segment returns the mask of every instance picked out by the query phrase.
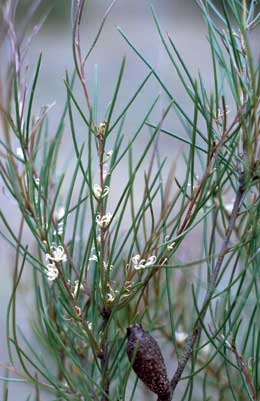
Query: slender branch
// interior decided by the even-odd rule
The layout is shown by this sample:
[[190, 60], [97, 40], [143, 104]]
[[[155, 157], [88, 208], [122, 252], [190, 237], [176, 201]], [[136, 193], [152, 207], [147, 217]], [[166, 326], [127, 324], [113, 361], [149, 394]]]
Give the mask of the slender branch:
[[101, 330], [103, 334], [103, 338], [101, 346], [102, 350], [99, 356], [101, 362], [102, 376], [102, 387], [104, 391], [106, 394], [102, 395], [101, 401], [109, 401], [109, 397], [110, 381], [108, 367], [109, 369], [108, 361], [109, 363], [109, 355], [107, 333], [107, 327], [110, 317], [111, 311], [107, 310], [104, 308], [102, 312], [102, 316], [103, 320]]
[[[109, 361], [108, 338], [107, 330], [109, 319], [111, 314], [111, 310], [107, 305], [106, 296], [107, 290], [107, 286], [109, 282], [109, 269], [110, 268], [106, 269], [105, 260], [105, 235], [108, 227], [104, 224], [100, 224], [100, 256], [101, 276], [102, 290], [104, 298], [100, 313], [102, 317], [102, 321], [101, 330], [102, 335], [101, 348], [99, 356], [101, 363], [102, 378], [101, 382], [104, 393], [101, 398], [102, 401], [108, 401], [109, 399], [110, 384], [109, 369]], [[98, 146], [99, 168], [99, 177], [101, 192], [101, 196], [99, 201], [100, 215], [101, 223], [105, 215], [105, 207], [104, 200], [102, 196], [104, 189], [104, 159], [103, 161], [105, 142], [105, 136], [104, 138], [105, 126], [101, 125], [98, 130]]]
[[[107, 334], [107, 326], [109, 319], [110, 315], [110, 311], [107, 310], [105, 305], [101, 314], [103, 319], [102, 326], [101, 330], [103, 335], [103, 338], [101, 346], [102, 350], [100, 358], [101, 359], [102, 377], [102, 386], [106, 394], [101, 397], [102, 401], [108, 401], [108, 398], [110, 383], [108, 372], [108, 347]], [[106, 271], [104, 267], [105, 249], [105, 235], [106, 227], [100, 226], [100, 256], [102, 276], [102, 280], [103, 284], [107, 282]], [[99, 141], [99, 165], [100, 181], [100, 185], [102, 193], [104, 189], [104, 177], [103, 162], [104, 142], [104, 138], [102, 134], [98, 139]], [[101, 220], [105, 214], [104, 201], [101, 195], [100, 204], [100, 212]], [[104, 306], [106, 302], [104, 299]], [[106, 293], [106, 287], [105, 290]]]
[[188, 340], [183, 353], [178, 362], [178, 366], [176, 371], [171, 381], [172, 395], [180, 380], [183, 372], [188, 362], [192, 355], [195, 342], [199, 337], [201, 333], [202, 329], [201, 322], [204, 318], [208, 309], [211, 299], [216, 287], [217, 280], [223, 261], [225, 255], [228, 249], [229, 241], [232, 233], [234, 229], [236, 220], [245, 189], [244, 186], [244, 174], [240, 172], [239, 179], [239, 184], [228, 227], [225, 236], [223, 240], [222, 246], [214, 268], [211, 275], [208, 288], [206, 293], [201, 311], [196, 321], [195, 321], [192, 333]]
[[88, 58], [95, 46], [99, 38], [105, 23], [107, 18], [111, 11], [114, 6], [118, 0], [113, 0], [112, 2], [107, 9], [102, 19], [102, 21], [99, 28], [97, 33], [93, 41], [91, 46], [86, 55], [83, 61], [83, 68]]
[[82, 59], [81, 47], [80, 40], [80, 26], [83, 9], [85, 1], [83, 0], [82, 0], [78, 2], [76, 13], [73, 30], [73, 48], [74, 60], [77, 73], [82, 85], [83, 90], [87, 105], [89, 111], [90, 111], [92, 107], [89, 96], [88, 91], [85, 74], [84, 66], [84, 62]]

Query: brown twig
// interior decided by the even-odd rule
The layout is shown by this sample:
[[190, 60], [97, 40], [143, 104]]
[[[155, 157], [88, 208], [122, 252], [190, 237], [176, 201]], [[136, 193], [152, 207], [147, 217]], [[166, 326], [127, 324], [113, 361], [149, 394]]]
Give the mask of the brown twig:
[[97, 33], [92, 43], [92, 44], [83, 61], [83, 68], [88, 58], [95, 46], [99, 38], [105, 23], [107, 18], [111, 11], [114, 6], [118, 0], [113, 0], [111, 4], [108, 7], [103, 17]]
[[108, 322], [109, 322], [111, 312], [108, 310], [104, 308], [102, 312], [101, 312], [103, 320], [101, 330], [104, 335], [102, 340], [101, 347], [101, 351], [99, 355], [99, 358], [101, 362], [102, 376], [102, 387], [105, 393], [101, 398], [101, 401], [109, 401], [109, 397], [110, 381], [108, 368], [109, 368], [108, 364], [109, 360], [109, 353], [107, 335], [106, 336]]
[[[109, 373], [108, 369], [109, 355], [107, 333], [107, 328], [111, 312], [109, 308], [107, 308], [106, 301], [106, 296], [104, 294], [103, 306], [101, 311], [102, 321], [101, 331], [103, 336], [101, 344], [101, 351], [99, 357], [101, 362], [102, 378], [102, 387], [105, 393], [101, 398], [102, 401], [108, 401], [110, 382]], [[102, 287], [105, 285], [103, 289], [106, 295], [107, 285], [109, 282], [109, 267], [106, 272], [104, 261], [105, 257], [105, 236], [107, 227], [102, 225], [100, 227], [100, 259], [102, 275]], [[104, 131], [105, 133], [105, 126], [101, 125], [98, 132], [98, 145], [99, 167], [99, 177], [100, 183], [101, 193], [103, 193], [104, 187], [104, 163], [103, 159], [105, 142]], [[101, 194], [100, 203], [100, 215], [101, 221], [105, 214], [105, 206], [103, 198]]]
[[92, 107], [89, 96], [88, 91], [85, 74], [84, 64], [84, 60], [82, 58], [80, 39], [80, 26], [84, 5], [85, 0], [80, 0], [78, 3], [76, 11], [75, 19], [73, 29], [73, 48], [74, 60], [77, 73], [81, 82], [88, 109], [89, 111], [93, 108]]

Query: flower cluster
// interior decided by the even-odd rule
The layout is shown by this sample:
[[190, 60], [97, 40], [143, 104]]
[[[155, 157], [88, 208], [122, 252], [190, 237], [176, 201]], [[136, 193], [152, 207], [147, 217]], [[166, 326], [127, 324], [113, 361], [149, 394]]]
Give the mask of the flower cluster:
[[108, 186], [104, 186], [103, 191], [100, 185], [99, 184], [95, 184], [93, 189], [94, 195], [96, 198], [97, 199], [103, 198], [108, 195], [110, 188]]
[[67, 257], [65, 253], [64, 249], [61, 245], [57, 246], [54, 243], [50, 248], [51, 254], [46, 253], [46, 259], [57, 263], [61, 262], [65, 262], [67, 259]]
[[[103, 265], [104, 271], [111, 270], [113, 269], [113, 265], [111, 264], [112, 265], [108, 265], [108, 263], [104, 261], [103, 260]], [[97, 263], [98, 262], [98, 258], [97, 255], [93, 254], [91, 258], [89, 258], [89, 261], [93, 261]]]
[[107, 285], [108, 292], [107, 290], [107, 302], [110, 303], [114, 302], [114, 301], [116, 297], [119, 292], [118, 290], [112, 288], [112, 287], [109, 282]]
[[223, 117], [231, 112], [231, 110], [227, 104], [225, 108], [226, 109], [223, 109], [219, 108], [218, 111], [216, 119], [218, 121]]
[[110, 213], [107, 214], [101, 217], [102, 216], [98, 215], [96, 217], [96, 223], [102, 228], [106, 228], [109, 224], [112, 218], [112, 214]]
[[141, 259], [141, 256], [138, 254], [133, 257], [132, 256], [132, 261], [134, 269], [137, 270], [143, 269], [149, 266], [151, 266], [155, 264], [157, 259], [155, 255], [148, 257], [148, 259]]
[[107, 122], [105, 121], [103, 122], [101, 122], [97, 128], [96, 135], [97, 137], [101, 137], [101, 138], [103, 137], [107, 126]]
[[89, 262], [90, 261], [98, 262], [98, 256], [94, 254], [89, 258]]
[[59, 271], [56, 265], [57, 263], [61, 263], [66, 261], [67, 259], [64, 249], [61, 245], [57, 246], [54, 243], [50, 248], [51, 254], [47, 253], [46, 256], [46, 260], [50, 263], [47, 263], [46, 268], [46, 274], [49, 281], [53, 281], [58, 277], [59, 273]]
[[49, 264], [47, 264], [46, 269], [46, 274], [49, 281], [53, 281], [58, 277], [59, 273], [59, 272], [56, 266], [54, 265], [56, 264], [51, 263]]

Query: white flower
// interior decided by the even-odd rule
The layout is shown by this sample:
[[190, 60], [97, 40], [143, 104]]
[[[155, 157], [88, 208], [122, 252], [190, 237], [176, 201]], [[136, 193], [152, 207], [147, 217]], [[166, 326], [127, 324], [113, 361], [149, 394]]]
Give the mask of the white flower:
[[109, 193], [110, 189], [108, 186], [104, 186], [103, 191], [100, 185], [99, 187], [99, 184], [95, 184], [93, 189], [94, 195], [97, 199], [103, 198]]
[[102, 197], [104, 197], [109, 193], [110, 189], [108, 186], [104, 186], [103, 192], [102, 193]]
[[93, 189], [94, 195], [95, 197], [99, 199], [101, 197], [102, 193], [102, 188], [97, 184], [95, 184]]
[[173, 242], [167, 245], [167, 250], [169, 251], [173, 250], [173, 248], [176, 243], [176, 241], [173, 241]]
[[107, 302], [109, 303], [114, 301], [117, 294], [118, 294], [118, 290], [113, 290], [111, 287], [111, 292], [108, 292], [107, 295]]
[[107, 302], [109, 303], [114, 301], [116, 297], [116, 295], [120, 292], [117, 290], [112, 288], [112, 287], [108, 282], [107, 287]]
[[157, 258], [154, 254], [153, 256], [150, 256], [147, 260], [145, 264], [145, 267], [153, 265], [156, 263]]
[[58, 263], [61, 262], [65, 262], [67, 259], [67, 257], [64, 251], [64, 249], [61, 245], [57, 246], [56, 245], [52, 245], [50, 248], [52, 254], [46, 254], [46, 259], [49, 260], [54, 261]]
[[219, 120], [221, 118], [225, 116], [225, 114], [229, 114], [231, 111], [228, 105], [226, 105], [225, 111], [219, 108], [218, 111], [217, 119]]
[[187, 338], [188, 338], [188, 334], [186, 332], [180, 331], [176, 331], [175, 334], [176, 342], [177, 344], [182, 346]]
[[88, 321], [87, 320], [87, 325], [89, 330], [92, 330], [92, 326], [93, 328], [92, 322]]
[[139, 270], [145, 268], [145, 259], [141, 259], [141, 256], [138, 254], [133, 257], [132, 258], [132, 264], [133, 262], [134, 268], [135, 270]]
[[155, 255], [148, 257], [148, 259], [141, 259], [141, 256], [138, 254], [133, 257], [132, 258], [132, 262], [134, 266], [134, 269], [137, 270], [143, 269], [149, 266], [151, 266], [155, 264], [157, 259]]
[[105, 228], [108, 226], [112, 218], [112, 214], [110, 213], [107, 214], [101, 217], [102, 216], [98, 215], [96, 217], [96, 222], [100, 227]]
[[105, 131], [107, 126], [107, 122], [105, 121], [103, 122], [101, 122], [98, 127], [97, 136], [99, 137], [103, 137]]
[[165, 246], [167, 243], [167, 249], [168, 251], [172, 251], [174, 247], [174, 246], [176, 243], [176, 241], [173, 241], [171, 240], [169, 235], [166, 235], [165, 238]]
[[93, 261], [98, 262], [98, 258], [97, 255], [93, 254], [91, 258], [89, 258], [89, 261]]
[[96, 255], [96, 252], [95, 254], [96, 250], [94, 246], [92, 249], [92, 255], [89, 259], [89, 261], [99, 262], [98, 261], [98, 260], [100, 256], [100, 252], [98, 250]]
[[115, 297], [116, 296], [111, 293], [107, 293], [107, 302], [113, 302], [115, 298]]
[[20, 159], [24, 160], [24, 155], [23, 151], [21, 147], [17, 147], [16, 150], [16, 154]]
[[139, 263], [140, 259], [140, 255], [138, 254], [134, 256], [133, 255], [132, 260], [133, 264], [136, 265]]
[[36, 186], [39, 186], [40, 182], [40, 178], [38, 176], [36, 179], [35, 177], [35, 182]]
[[109, 270], [107, 269], [112, 270], [113, 269], [113, 265], [112, 264], [109, 266], [108, 267], [108, 263], [104, 261], [103, 264], [104, 270]]
[[51, 263], [46, 266], [46, 274], [49, 281], [53, 281], [58, 277], [59, 273], [58, 269], [57, 268], [54, 263]]

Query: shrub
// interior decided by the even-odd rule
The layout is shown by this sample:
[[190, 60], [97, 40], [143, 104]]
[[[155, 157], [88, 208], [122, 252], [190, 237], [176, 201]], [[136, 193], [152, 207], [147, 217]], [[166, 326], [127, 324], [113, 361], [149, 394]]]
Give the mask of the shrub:
[[[53, 400], [133, 400], [139, 385], [132, 369], [133, 364], [137, 373], [152, 390], [157, 388], [139, 368], [142, 357], [154, 358], [151, 366], [158, 366], [154, 380], [160, 380], [160, 370], [165, 374], [159, 351], [152, 338], [156, 332], [163, 354], [166, 346], [171, 353], [166, 360], [171, 389], [164, 397], [185, 400], [198, 399], [259, 400], [259, 352], [260, 334], [258, 322], [259, 310], [259, 147], [258, 143], [260, 119], [259, 115], [260, 85], [259, 61], [252, 52], [249, 33], [255, 29], [260, 19], [256, 1], [223, 0], [218, 9], [211, 0], [197, 0], [208, 29], [208, 39], [212, 62], [213, 91], [208, 90], [200, 73], [194, 79], [171, 36], [164, 34], [153, 7], [152, 13], [160, 40], [193, 107], [192, 116], [187, 112], [160, 75], [121, 29], [119, 33], [147, 67], [148, 74], [125, 104], [119, 104], [118, 97], [123, 81], [126, 60], [123, 58], [107, 110], [102, 120], [97, 120], [98, 92], [96, 79], [92, 96], [89, 90], [88, 61], [92, 50], [96, 47], [106, 19], [116, 1], [112, 2], [105, 14], [92, 46], [84, 53], [80, 32], [85, 0], [71, 1], [72, 38], [75, 74], [65, 73], [66, 103], [55, 133], [51, 135], [48, 124], [48, 107], [43, 108], [39, 116], [34, 116], [34, 105], [42, 58], [41, 54], [28, 88], [22, 58], [32, 35], [22, 40], [16, 35], [14, 2], [4, 2], [2, 9], [2, 44], [10, 43], [11, 61], [5, 86], [7, 96], [2, 95], [0, 105], [3, 134], [0, 168], [5, 193], [15, 201], [20, 212], [19, 228], [0, 210], [2, 224], [1, 235], [15, 250], [15, 267], [12, 292], [7, 310], [7, 338], [9, 357], [3, 399], [8, 400], [8, 383], [18, 379], [34, 384], [36, 391], [35, 401], [40, 399], [41, 389], [49, 390]], [[40, 354], [17, 327], [16, 320], [17, 291], [24, 269], [27, 264], [32, 270], [34, 287], [36, 319], [33, 325], [35, 335], [45, 352]], [[149, 80], [154, 80], [168, 98], [168, 105], [156, 122], [151, 115], [158, 101], [158, 96], [149, 104], [137, 129], [126, 143], [124, 136], [124, 120]], [[186, 145], [184, 179], [177, 179], [174, 161], [167, 162], [160, 150], [157, 139], [166, 135]], [[59, 175], [59, 161], [63, 156], [62, 139], [65, 123], [69, 123], [73, 148], [73, 169], [66, 169]], [[146, 329], [145, 341], [138, 351], [139, 339], [127, 354], [126, 327], [139, 327], [138, 322]], [[186, 137], [162, 127], [169, 112], [174, 112], [186, 129]], [[195, 259], [183, 262], [179, 256], [179, 249], [193, 248], [193, 240], [201, 236], [202, 240]], [[120, 182], [112, 180], [125, 158], [128, 162], [128, 177]], [[145, 131], [150, 134], [143, 149], [137, 152], [137, 138]], [[79, 82], [85, 101], [80, 101], [74, 82]], [[28, 245], [24, 235], [26, 226], [34, 239]], [[81, 119], [83, 133], [76, 132], [75, 119]], [[136, 182], [141, 171], [143, 178], [143, 193]], [[41, 21], [33, 29], [33, 34], [38, 33]], [[231, 107], [225, 101], [231, 97]]]

